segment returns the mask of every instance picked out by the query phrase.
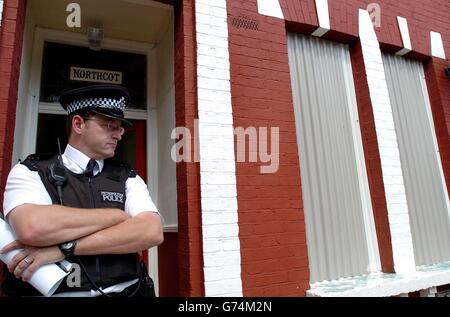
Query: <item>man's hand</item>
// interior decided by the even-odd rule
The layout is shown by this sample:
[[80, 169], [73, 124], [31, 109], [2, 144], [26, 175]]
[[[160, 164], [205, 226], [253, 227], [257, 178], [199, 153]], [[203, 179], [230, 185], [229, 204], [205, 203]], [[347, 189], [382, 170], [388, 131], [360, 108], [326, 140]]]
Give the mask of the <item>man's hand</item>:
[[1, 248], [0, 253], [5, 253], [17, 249], [23, 249], [13, 257], [8, 266], [8, 270], [16, 276], [16, 278], [22, 278], [22, 280], [26, 282], [30, 279], [32, 274], [40, 267], [46, 264], [55, 263], [64, 260], [64, 256], [57, 246], [41, 247], [34, 247], [25, 245], [19, 241], [16, 240]]

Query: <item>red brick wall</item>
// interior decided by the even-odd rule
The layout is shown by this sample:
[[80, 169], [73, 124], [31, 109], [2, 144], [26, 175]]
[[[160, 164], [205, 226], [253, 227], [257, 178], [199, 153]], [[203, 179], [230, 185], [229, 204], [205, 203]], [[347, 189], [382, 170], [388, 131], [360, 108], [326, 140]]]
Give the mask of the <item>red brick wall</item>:
[[[243, 127], [258, 126], [280, 126], [281, 158], [280, 172], [272, 175], [259, 174], [258, 164], [246, 163], [237, 163], [238, 201], [244, 295], [252, 296], [267, 295], [286, 295], [303, 294], [308, 287], [307, 257], [301, 196], [294, 188], [301, 190], [299, 175], [298, 156], [295, 140], [295, 126], [292, 105], [286, 42], [286, 31], [299, 32], [309, 34], [317, 28], [318, 20], [314, 0], [279, 0], [286, 21], [258, 15], [255, 0], [249, 1], [228, 0], [231, 83], [234, 125]], [[381, 25], [376, 31], [382, 51], [395, 52], [403, 47], [396, 15], [407, 18], [413, 51], [406, 56], [424, 61], [433, 110], [447, 183], [450, 177], [449, 162], [450, 152], [449, 148], [450, 112], [448, 81], [443, 74], [443, 68], [450, 63], [437, 59], [427, 62], [430, 58], [430, 47], [429, 30], [440, 32], [443, 38], [446, 52], [450, 54], [449, 32], [447, 27], [449, 19], [447, 2], [398, 1], [391, 0], [381, 2]], [[324, 38], [351, 44], [351, 53], [367, 169], [379, 246], [383, 272], [393, 272], [393, 260], [386, 201], [373, 116], [358, 38], [358, 8], [366, 9], [371, 0], [359, 1], [329, 0], [330, 25], [332, 30], [326, 34]], [[258, 22], [259, 30], [254, 30], [234, 27], [231, 21], [235, 16]], [[291, 216], [291, 232], [284, 231], [283, 224]], [[296, 241], [281, 241], [277, 238], [283, 235]], [[291, 245], [298, 250], [296, 254], [291, 253]], [[302, 285], [295, 291], [288, 286]], [[279, 287], [284, 284], [289, 287]]]
[[[23, 31], [24, 31], [25, 13], [26, 1], [18, 0], [4, 0], [4, 6], [3, 19], [1, 28], [0, 57], [0, 163], [0, 192], [3, 193], [8, 173], [11, 167], [12, 154], [15, 123], [16, 107], [18, 91], [18, 82], [20, 71]], [[3, 195], [1, 195], [0, 203], [3, 204]]]
[[450, 62], [437, 58], [433, 58], [433, 59], [425, 63], [424, 68], [431, 108], [433, 115], [437, 139], [447, 187], [447, 189], [450, 189], [450, 79], [445, 75], [444, 68], [450, 67]]
[[[22, 44], [22, 40], [24, 28], [26, 0], [4, 0], [4, 6], [2, 24], [0, 28], [0, 193], [4, 192], [6, 181], [11, 166], [15, 121], [17, 97], [20, 68]], [[2, 280], [2, 271], [3, 263], [0, 266], [0, 284]], [[0, 203], [3, 207], [3, 195], [1, 195]], [[0, 296], [2, 291], [0, 289]]]
[[[177, 164], [177, 191], [178, 213], [178, 250], [179, 296], [204, 296], [203, 262], [200, 193], [199, 163], [188, 163], [182, 162]], [[198, 118], [197, 103], [196, 62], [194, 0], [179, 1], [175, 9], [175, 92], [176, 126], [181, 127], [187, 127], [190, 131], [194, 131], [194, 119]]]
[[[243, 292], [244, 296], [302, 296], [309, 287], [309, 276], [306, 241], [295, 125], [288, 63], [286, 29], [282, 20], [262, 16], [257, 13], [255, 0], [246, 1], [227, 0], [231, 76], [231, 87], [234, 127], [268, 127], [280, 127], [280, 164], [278, 172], [271, 174], [260, 174], [261, 163], [236, 163], [236, 170], [239, 219], [239, 234], [241, 245], [241, 259]], [[233, 17], [242, 17], [259, 22], [259, 30], [236, 28], [232, 23]]]

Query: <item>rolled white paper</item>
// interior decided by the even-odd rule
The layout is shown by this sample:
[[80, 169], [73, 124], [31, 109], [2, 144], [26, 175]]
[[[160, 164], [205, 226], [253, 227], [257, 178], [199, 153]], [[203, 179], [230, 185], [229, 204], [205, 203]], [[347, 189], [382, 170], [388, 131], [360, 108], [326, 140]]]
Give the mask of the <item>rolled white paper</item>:
[[[58, 265], [54, 264], [48, 264], [42, 266], [33, 274], [28, 282], [34, 287], [42, 294], [47, 297], [51, 296], [56, 290], [65, 277], [68, 273], [61, 269]], [[0, 249], [17, 239], [13, 231], [9, 225], [4, 221], [0, 218]], [[16, 249], [4, 254], [0, 254], [0, 258], [4, 263], [9, 264], [12, 259], [21, 249]]]

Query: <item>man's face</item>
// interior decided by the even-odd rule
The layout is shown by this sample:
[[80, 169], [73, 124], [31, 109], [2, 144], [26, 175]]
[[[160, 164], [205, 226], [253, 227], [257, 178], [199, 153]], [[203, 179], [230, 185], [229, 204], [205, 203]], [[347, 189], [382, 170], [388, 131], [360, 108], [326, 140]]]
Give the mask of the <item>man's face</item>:
[[85, 146], [89, 149], [94, 159], [106, 159], [114, 156], [118, 141], [120, 141], [124, 132], [124, 129], [121, 125], [121, 121], [99, 115], [95, 115], [84, 119], [84, 127], [82, 139]]

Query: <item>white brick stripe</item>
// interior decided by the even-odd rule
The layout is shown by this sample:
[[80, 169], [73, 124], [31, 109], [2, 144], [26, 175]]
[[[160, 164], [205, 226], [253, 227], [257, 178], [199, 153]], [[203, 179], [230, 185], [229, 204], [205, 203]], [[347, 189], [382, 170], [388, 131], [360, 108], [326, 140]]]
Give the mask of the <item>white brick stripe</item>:
[[399, 55], [403, 55], [411, 51], [412, 49], [409, 32], [408, 26], [406, 18], [401, 17], [397, 15], [397, 20], [400, 31], [401, 36], [403, 45], [403, 49], [402, 49], [395, 54]]
[[319, 37], [323, 36], [326, 33], [330, 30], [330, 22], [328, 4], [328, 0], [315, 0], [315, 3], [319, 26], [311, 35]]
[[365, 10], [359, 9], [359, 32], [369, 88], [375, 121], [376, 131], [380, 154], [382, 172], [387, 204], [389, 223], [391, 235], [395, 272], [402, 273], [410, 272], [415, 270], [415, 263], [414, 254], [408, 209], [403, 179], [403, 175], [400, 163], [400, 158], [391, 105], [384, 70], [381, 53], [378, 42], [369, 13]]
[[274, 17], [281, 19], [284, 19], [284, 15], [283, 15], [279, 1], [280, 0], [257, 0], [257, 3], [258, 13], [264, 15]]
[[431, 51], [431, 55], [437, 57], [444, 59], [446, 59], [445, 53], [442, 40], [441, 34], [437, 32], [430, 31]]
[[242, 296], [241, 265], [240, 246], [238, 220], [237, 197], [234, 150], [234, 136], [231, 97], [226, 0], [196, 0], [197, 66], [199, 133], [200, 177], [202, 217], [203, 255], [204, 262], [205, 296]]

